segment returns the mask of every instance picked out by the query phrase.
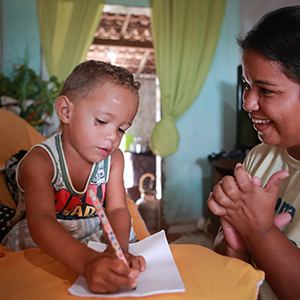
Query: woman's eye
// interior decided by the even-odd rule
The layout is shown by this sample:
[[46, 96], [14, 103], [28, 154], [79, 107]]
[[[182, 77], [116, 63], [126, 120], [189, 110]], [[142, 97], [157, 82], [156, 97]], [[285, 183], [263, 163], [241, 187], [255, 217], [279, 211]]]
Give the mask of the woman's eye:
[[250, 90], [251, 88], [250, 84], [249, 84], [245, 82], [245, 89]]
[[264, 88], [260, 87], [260, 90], [263, 92], [261, 93], [269, 94], [267, 93], [272, 93], [272, 91]]
[[251, 88], [250, 84], [249, 84], [243, 77], [241, 78], [244, 85], [244, 89], [250, 90]]

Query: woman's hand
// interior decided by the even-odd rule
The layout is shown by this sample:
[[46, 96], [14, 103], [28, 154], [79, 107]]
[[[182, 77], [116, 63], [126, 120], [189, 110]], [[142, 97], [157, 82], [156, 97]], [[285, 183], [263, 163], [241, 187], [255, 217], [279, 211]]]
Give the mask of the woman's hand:
[[[234, 256], [247, 261], [249, 257], [247, 246], [244, 239], [244, 232], [253, 233], [252, 226], [259, 229], [260, 224], [264, 224], [265, 228], [275, 225], [278, 229], [291, 221], [291, 214], [285, 213], [274, 216], [274, 209], [277, 198], [278, 187], [281, 179], [289, 175], [284, 171], [275, 173], [269, 180], [265, 188], [261, 188], [261, 180], [257, 177], [252, 178], [250, 174], [246, 173], [242, 165], [238, 164], [235, 171], [236, 178], [228, 176], [218, 183], [214, 189], [214, 193], [211, 193], [208, 200], [208, 208], [215, 214], [221, 216], [221, 230], [215, 240], [215, 250], [220, 253], [230, 256]], [[259, 208], [263, 203], [267, 203], [266, 207]], [[267, 219], [269, 223], [264, 223]]]
[[233, 227], [237, 230], [244, 240], [247, 235], [259, 234], [266, 231], [271, 227], [274, 226], [274, 209], [277, 199], [277, 195], [281, 179], [288, 176], [287, 171], [279, 171], [272, 175], [264, 188], [260, 187], [260, 180], [256, 178], [252, 180], [250, 176], [246, 172], [241, 164], [238, 164], [235, 170], [235, 178], [230, 176], [224, 177], [222, 181], [215, 186], [214, 193], [210, 195], [208, 202], [209, 209], [215, 214], [221, 216]]
[[224, 237], [226, 241], [227, 246], [234, 250], [240, 251], [245, 250], [247, 250], [247, 247], [242, 237], [236, 229], [228, 222], [223, 218], [221, 216], [221, 226], [223, 233]]

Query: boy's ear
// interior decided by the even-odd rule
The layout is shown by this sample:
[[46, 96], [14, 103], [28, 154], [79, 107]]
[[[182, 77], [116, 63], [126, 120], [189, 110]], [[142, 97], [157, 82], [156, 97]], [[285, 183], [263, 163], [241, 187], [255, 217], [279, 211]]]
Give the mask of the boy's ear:
[[57, 115], [61, 121], [62, 123], [67, 124], [69, 123], [70, 115], [70, 113], [73, 107], [73, 103], [69, 100], [69, 98], [63, 95], [61, 96], [59, 96], [56, 101], [56, 111]]

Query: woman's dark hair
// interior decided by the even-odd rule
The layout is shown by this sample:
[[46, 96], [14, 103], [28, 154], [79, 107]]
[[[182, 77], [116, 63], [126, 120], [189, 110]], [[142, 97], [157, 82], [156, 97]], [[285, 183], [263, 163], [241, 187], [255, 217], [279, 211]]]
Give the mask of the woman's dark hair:
[[72, 102], [76, 103], [80, 101], [85, 99], [94, 88], [102, 85], [108, 83], [115, 85], [119, 85], [129, 89], [139, 98], [138, 92], [140, 87], [140, 83], [135, 80], [132, 73], [125, 68], [116, 66], [100, 61], [89, 60], [82, 63], [75, 67], [71, 74], [68, 77], [65, 82], [60, 95], [64, 95], [68, 97]]
[[294, 81], [300, 84], [300, 6], [287, 6], [269, 13], [262, 17], [247, 34], [245, 38], [238, 38], [237, 41], [242, 51], [249, 49], [255, 49], [261, 52], [269, 58], [278, 62], [280, 65], [284, 74]]

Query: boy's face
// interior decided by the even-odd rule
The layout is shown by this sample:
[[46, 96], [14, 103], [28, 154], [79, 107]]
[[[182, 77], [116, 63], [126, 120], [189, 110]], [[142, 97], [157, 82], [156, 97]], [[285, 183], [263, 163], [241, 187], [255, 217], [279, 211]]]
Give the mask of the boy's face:
[[131, 126], [138, 109], [138, 97], [128, 88], [107, 83], [99, 87], [96, 87], [90, 94], [88, 98], [81, 101], [73, 106], [68, 127], [65, 133], [69, 135], [68, 140], [71, 145], [82, 158], [90, 162], [97, 162], [101, 161], [113, 153], [119, 146], [122, 137], [127, 129]]

